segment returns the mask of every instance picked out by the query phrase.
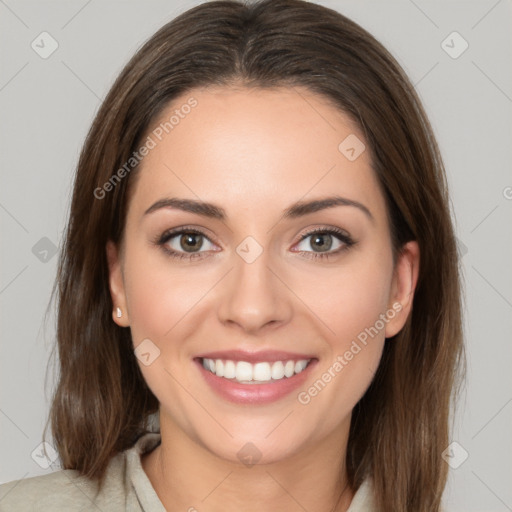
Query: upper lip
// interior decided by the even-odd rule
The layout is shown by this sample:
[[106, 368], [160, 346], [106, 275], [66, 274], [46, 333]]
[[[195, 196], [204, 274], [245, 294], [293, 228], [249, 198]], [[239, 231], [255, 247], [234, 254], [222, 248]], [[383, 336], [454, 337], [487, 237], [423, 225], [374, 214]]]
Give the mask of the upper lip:
[[245, 361], [251, 363], [285, 361], [294, 360], [294, 361], [315, 359], [314, 355], [271, 350], [265, 350], [254, 352], [250, 352], [239, 350], [227, 350], [225, 351], [215, 351], [202, 354], [195, 357], [200, 359], [204, 358], [216, 360], [216, 359], [238, 361]]

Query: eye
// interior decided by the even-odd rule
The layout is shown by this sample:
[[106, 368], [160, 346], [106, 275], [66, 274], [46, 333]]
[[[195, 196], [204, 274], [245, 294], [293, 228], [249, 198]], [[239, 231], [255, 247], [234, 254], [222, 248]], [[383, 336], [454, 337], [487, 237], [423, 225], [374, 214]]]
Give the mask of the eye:
[[[169, 256], [180, 259], [196, 259], [203, 258], [203, 252], [212, 250], [213, 245], [205, 233], [194, 228], [183, 227], [164, 232], [156, 241], [156, 244], [160, 246]], [[205, 249], [205, 251], [200, 251], [200, 249]]]
[[[348, 249], [356, 243], [347, 233], [337, 228], [318, 228], [303, 235], [298, 245], [299, 250], [297, 252], [303, 253], [306, 257], [313, 258], [328, 258], [338, 254]], [[308, 246], [313, 249], [313, 252], [307, 250]]]
[[[191, 260], [203, 259], [209, 256], [208, 252], [212, 251], [217, 252], [214, 245], [203, 231], [190, 227], [181, 227], [166, 231], [154, 240], [155, 244], [161, 247], [166, 254], [173, 258]], [[293, 250], [307, 258], [314, 259], [327, 259], [335, 256], [348, 249], [356, 243], [347, 233], [337, 228], [317, 228], [302, 235], [298, 245], [298, 250]], [[309, 246], [313, 251], [307, 250]]]

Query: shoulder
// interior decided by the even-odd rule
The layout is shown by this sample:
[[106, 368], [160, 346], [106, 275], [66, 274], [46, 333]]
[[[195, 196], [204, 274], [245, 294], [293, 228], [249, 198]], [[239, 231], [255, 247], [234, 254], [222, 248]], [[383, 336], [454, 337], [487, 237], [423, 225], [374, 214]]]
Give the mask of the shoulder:
[[377, 510], [373, 495], [373, 486], [371, 477], [367, 477], [362, 483], [355, 494], [349, 507], [347, 512], [377, 512]]
[[49, 474], [16, 480], [0, 485], [0, 511], [7, 512], [21, 510], [25, 511], [38, 510], [54, 510], [58, 512], [66, 510], [80, 510], [96, 496], [95, 482], [81, 475], [76, 470], [61, 470]]
[[48, 474], [16, 480], [0, 485], [0, 512], [37, 511], [67, 512], [97, 509], [110, 511], [125, 510], [132, 502], [136, 502], [132, 482], [133, 464], [129, 462], [140, 453], [141, 444], [145, 440], [140, 440], [135, 446], [128, 450], [117, 454], [110, 460], [101, 488], [97, 481], [80, 474], [77, 470], [60, 470]]

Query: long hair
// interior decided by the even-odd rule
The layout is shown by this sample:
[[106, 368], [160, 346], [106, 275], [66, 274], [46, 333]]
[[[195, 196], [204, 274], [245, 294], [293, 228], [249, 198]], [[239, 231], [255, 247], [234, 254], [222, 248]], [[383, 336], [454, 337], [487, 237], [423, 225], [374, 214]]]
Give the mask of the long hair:
[[52, 296], [58, 290], [57, 339], [60, 372], [46, 428], [51, 420], [53, 439], [64, 469], [75, 469], [93, 479], [102, 480], [112, 455], [129, 448], [148, 428], [148, 418], [158, 410], [158, 401], [145, 383], [134, 356], [130, 330], [113, 323], [106, 248], [107, 241], [122, 242], [128, 201], [138, 170], [137, 165], [103, 197], [96, 192], [130, 159], [164, 108], [175, 98], [199, 86], [235, 84], [261, 88], [302, 86], [324, 97], [359, 125], [370, 150], [373, 169], [385, 194], [395, 259], [406, 241], [417, 240], [422, 258], [412, 310], [402, 331], [386, 342], [380, 365], [368, 390], [353, 410], [346, 460], [350, 486], [356, 491], [365, 477], [372, 477], [376, 502], [381, 512], [438, 512], [447, 477], [447, 465], [440, 456], [448, 444], [451, 413], [464, 372], [460, 268], [443, 163], [430, 124], [412, 84], [391, 54], [364, 29], [334, 10], [302, 0], [264, 0], [249, 4], [232, 0], [208, 2], [192, 8], [165, 25], [144, 44], [122, 70], [99, 109], [82, 148], [75, 177], [69, 218]]

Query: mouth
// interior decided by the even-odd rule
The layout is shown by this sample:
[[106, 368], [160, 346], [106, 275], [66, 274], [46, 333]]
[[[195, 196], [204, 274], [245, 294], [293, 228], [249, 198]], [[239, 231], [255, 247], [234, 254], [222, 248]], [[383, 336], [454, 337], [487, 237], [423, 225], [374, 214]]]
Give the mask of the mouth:
[[193, 359], [207, 384], [221, 397], [235, 403], [261, 404], [276, 401], [287, 395], [304, 383], [311, 371], [318, 361], [316, 357], [304, 354], [294, 354], [276, 351], [253, 353], [235, 351], [207, 354]]
[[208, 371], [219, 377], [243, 384], [256, 384], [274, 382], [291, 377], [304, 371], [312, 359], [292, 360], [287, 360], [271, 362], [260, 362], [253, 364], [247, 361], [240, 361], [202, 358], [202, 366]]

